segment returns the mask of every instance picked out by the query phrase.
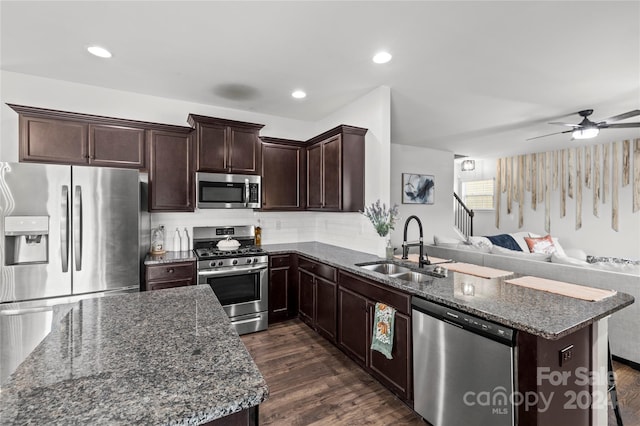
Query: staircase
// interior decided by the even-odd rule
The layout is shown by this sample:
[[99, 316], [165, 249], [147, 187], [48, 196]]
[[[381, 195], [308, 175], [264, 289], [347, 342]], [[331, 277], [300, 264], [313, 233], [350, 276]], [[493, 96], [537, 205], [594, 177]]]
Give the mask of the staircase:
[[454, 225], [464, 236], [466, 238], [473, 235], [473, 222], [474, 212], [466, 206], [460, 197], [454, 192]]

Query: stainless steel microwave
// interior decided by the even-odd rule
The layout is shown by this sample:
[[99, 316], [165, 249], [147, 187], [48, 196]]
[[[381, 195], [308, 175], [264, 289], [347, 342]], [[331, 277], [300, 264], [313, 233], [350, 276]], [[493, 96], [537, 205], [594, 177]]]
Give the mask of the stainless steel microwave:
[[201, 209], [228, 208], [247, 208], [256, 209], [261, 207], [261, 177], [254, 175], [221, 174], [213, 173], [196, 173], [196, 181], [197, 207]]

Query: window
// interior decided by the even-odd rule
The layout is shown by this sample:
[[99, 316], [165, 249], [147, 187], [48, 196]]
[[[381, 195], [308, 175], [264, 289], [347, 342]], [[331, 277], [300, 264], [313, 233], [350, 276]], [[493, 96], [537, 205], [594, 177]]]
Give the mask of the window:
[[487, 180], [481, 180], [462, 182], [462, 199], [468, 209], [477, 210], [485, 210], [494, 208], [494, 181], [492, 178]]

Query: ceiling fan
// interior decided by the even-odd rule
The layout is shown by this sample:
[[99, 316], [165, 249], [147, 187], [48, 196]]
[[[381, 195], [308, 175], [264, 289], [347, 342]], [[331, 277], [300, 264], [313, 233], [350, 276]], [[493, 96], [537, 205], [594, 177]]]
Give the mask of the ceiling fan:
[[640, 127], [640, 122], [630, 123], [623, 123], [611, 124], [611, 123], [640, 115], [640, 110], [634, 110], [608, 118], [599, 122], [593, 122], [587, 118], [593, 113], [593, 109], [588, 109], [577, 112], [584, 119], [578, 124], [574, 124], [559, 122], [550, 122], [549, 124], [559, 125], [571, 127], [572, 129], [535, 137], [527, 139], [526, 141], [558, 134], [567, 133], [572, 133], [572, 139], [587, 139], [592, 138], [598, 135], [600, 129], [613, 128], [629, 128]]

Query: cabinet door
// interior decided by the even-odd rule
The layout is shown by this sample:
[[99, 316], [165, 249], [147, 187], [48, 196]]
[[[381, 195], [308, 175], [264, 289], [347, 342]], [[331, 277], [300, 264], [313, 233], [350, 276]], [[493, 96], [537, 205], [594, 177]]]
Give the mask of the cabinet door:
[[319, 277], [315, 277], [316, 285], [315, 305], [316, 315], [316, 330], [334, 343], [336, 340], [336, 326], [337, 284]]
[[289, 296], [290, 290], [289, 271], [289, 267], [283, 267], [281, 268], [274, 268], [270, 270], [269, 281], [269, 287], [268, 304], [269, 302], [268, 318], [269, 324], [287, 319], [289, 314]]
[[337, 135], [322, 143], [322, 166], [323, 188], [323, 208], [330, 210], [340, 210], [342, 207], [342, 173], [341, 150], [341, 136]]
[[301, 184], [302, 148], [294, 146], [267, 144], [262, 144], [262, 209], [267, 210], [294, 210], [303, 208], [302, 198], [300, 195]]
[[192, 147], [190, 135], [185, 133], [152, 130], [148, 132], [149, 162], [149, 180], [150, 190], [149, 211], [194, 211], [193, 196]]
[[198, 124], [197, 132], [198, 158], [197, 170], [207, 172], [219, 172], [226, 173], [230, 171], [227, 154], [227, 127], [223, 125], [219, 125], [207, 123]]
[[307, 208], [312, 209], [320, 209], [323, 205], [323, 196], [322, 192], [323, 188], [322, 177], [322, 144], [317, 144], [307, 149], [307, 162]]
[[228, 135], [230, 143], [227, 144], [231, 171], [234, 173], [249, 174], [260, 174], [260, 141], [256, 131], [247, 129], [230, 127]]
[[298, 298], [299, 314], [301, 319], [309, 324], [313, 325], [314, 319], [314, 298], [315, 294], [314, 289], [315, 282], [314, 281], [314, 276], [304, 270], [298, 269]]
[[366, 365], [368, 349], [367, 342], [368, 327], [367, 312], [368, 307], [366, 298], [358, 294], [343, 288], [339, 286], [338, 291], [338, 322], [339, 326], [338, 335], [338, 345], [362, 365]]
[[39, 118], [20, 115], [19, 121], [20, 129], [20, 161], [27, 161], [66, 164], [73, 164], [84, 165], [88, 164], [87, 137], [87, 124], [71, 121]]
[[[372, 374], [391, 390], [399, 396], [404, 399], [410, 400], [412, 398], [411, 389], [412, 378], [410, 336], [411, 328], [411, 321], [410, 317], [399, 312], [396, 312], [394, 326], [394, 338], [392, 354], [392, 359], [388, 359], [380, 353], [369, 349], [369, 366]], [[373, 327], [375, 303], [369, 302], [369, 317], [368, 348], [370, 345]]]
[[91, 165], [100, 166], [141, 169], [145, 167], [144, 157], [145, 153], [144, 149], [145, 143], [145, 129], [128, 127], [89, 124], [89, 161]]

